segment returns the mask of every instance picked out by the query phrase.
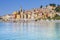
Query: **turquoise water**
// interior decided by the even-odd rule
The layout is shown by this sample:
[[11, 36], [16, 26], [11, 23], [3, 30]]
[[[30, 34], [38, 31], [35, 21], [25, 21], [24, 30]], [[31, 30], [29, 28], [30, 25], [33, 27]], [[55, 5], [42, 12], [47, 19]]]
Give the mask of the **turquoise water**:
[[34, 22], [20, 23], [6, 23], [0, 22], [0, 40], [60, 40], [60, 23], [56, 22], [58, 23], [52, 22]]

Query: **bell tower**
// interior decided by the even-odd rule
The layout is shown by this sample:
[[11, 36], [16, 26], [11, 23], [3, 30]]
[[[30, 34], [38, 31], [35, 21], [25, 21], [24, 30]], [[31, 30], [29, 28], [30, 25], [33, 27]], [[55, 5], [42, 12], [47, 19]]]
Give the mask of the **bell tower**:
[[20, 12], [23, 12], [22, 7], [20, 7]]
[[23, 20], [23, 10], [21, 6], [20, 8], [20, 12], [21, 20]]

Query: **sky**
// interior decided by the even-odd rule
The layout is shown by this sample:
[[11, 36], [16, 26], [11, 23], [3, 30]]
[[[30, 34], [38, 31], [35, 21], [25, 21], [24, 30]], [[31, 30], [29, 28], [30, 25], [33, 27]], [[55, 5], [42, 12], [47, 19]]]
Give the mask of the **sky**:
[[28, 10], [34, 8], [39, 8], [42, 4], [44, 6], [50, 4], [51, 3], [60, 4], [60, 0], [0, 0], [0, 16], [8, 14], [12, 14], [14, 11], [18, 11], [20, 8], [21, 7], [26, 10]]

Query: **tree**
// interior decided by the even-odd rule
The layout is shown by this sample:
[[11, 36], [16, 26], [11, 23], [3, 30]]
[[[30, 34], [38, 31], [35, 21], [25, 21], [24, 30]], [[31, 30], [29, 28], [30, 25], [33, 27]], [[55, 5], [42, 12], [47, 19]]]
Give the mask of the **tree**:
[[47, 4], [46, 7], [48, 6]]
[[55, 9], [56, 12], [60, 12], [60, 6], [58, 5]]
[[56, 4], [48, 4], [51, 6], [56, 7]]
[[41, 4], [40, 8], [44, 7], [42, 6]]
[[57, 5], [57, 7], [60, 7], [60, 5]]

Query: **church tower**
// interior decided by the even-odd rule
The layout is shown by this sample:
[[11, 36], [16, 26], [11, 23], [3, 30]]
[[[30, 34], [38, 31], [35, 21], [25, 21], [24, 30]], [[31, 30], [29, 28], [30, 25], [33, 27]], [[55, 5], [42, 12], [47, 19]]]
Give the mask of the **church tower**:
[[21, 6], [20, 8], [20, 12], [21, 20], [23, 20], [23, 10]]
[[20, 8], [20, 12], [23, 12], [23, 10], [21, 6]]

